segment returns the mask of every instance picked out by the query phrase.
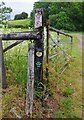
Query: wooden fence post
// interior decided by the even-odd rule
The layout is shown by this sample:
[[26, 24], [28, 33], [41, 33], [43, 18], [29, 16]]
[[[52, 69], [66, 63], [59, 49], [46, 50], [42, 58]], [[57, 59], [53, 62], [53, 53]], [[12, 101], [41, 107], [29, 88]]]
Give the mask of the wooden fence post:
[[2, 86], [3, 89], [7, 88], [6, 87], [6, 75], [4, 62], [3, 49], [2, 44], [2, 40], [0, 40], [0, 79]]
[[0, 113], [0, 119], [2, 119], [2, 45], [1, 44], [2, 40], [0, 38], [0, 111], [1, 115]]
[[49, 81], [49, 67], [48, 69], [49, 65], [49, 57], [48, 59], [49, 55], [49, 29], [48, 24], [46, 27], [47, 31], [46, 29], [47, 34], [46, 37], [47, 35], [46, 45], [46, 49], [47, 47], [46, 52], [46, 65], [47, 63], [46, 68], [46, 74], [47, 84]]
[[70, 37], [71, 41], [71, 51], [72, 49], [72, 36]]
[[30, 45], [29, 43], [28, 57], [28, 77], [27, 86], [27, 90], [26, 103], [26, 114], [29, 118], [30, 117], [32, 116], [32, 112], [33, 100], [34, 84], [34, 45], [32, 42]]
[[2, 88], [2, 40], [0, 40], [0, 85]]

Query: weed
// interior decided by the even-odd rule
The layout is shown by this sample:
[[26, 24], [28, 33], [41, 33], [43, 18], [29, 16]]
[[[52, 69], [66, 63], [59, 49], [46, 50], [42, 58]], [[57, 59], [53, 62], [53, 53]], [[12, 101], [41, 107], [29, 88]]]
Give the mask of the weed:
[[67, 97], [70, 95], [72, 95], [74, 93], [74, 89], [70, 87], [65, 87], [63, 91], [63, 95]]
[[59, 109], [56, 113], [55, 118], [63, 118], [63, 114], [65, 114], [60, 110]]

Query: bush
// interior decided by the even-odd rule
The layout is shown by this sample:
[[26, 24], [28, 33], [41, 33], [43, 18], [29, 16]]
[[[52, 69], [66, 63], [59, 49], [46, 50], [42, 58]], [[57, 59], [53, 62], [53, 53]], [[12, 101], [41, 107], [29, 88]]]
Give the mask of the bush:
[[17, 20], [24, 19], [28, 18], [28, 14], [25, 12], [23, 12], [20, 14], [15, 15], [14, 20]]
[[58, 14], [50, 15], [49, 18], [50, 22], [52, 26], [58, 29], [62, 29], [70, 31], [74, 31], [75, 29], [75, 27], [71, 20], [66, 14], [65, 12], [61, 12]]

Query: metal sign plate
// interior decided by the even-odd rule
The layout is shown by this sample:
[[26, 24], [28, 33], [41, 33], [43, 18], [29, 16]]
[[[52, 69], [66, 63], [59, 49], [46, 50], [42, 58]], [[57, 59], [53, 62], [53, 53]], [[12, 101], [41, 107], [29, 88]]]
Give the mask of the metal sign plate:
[[36, 52], [37, 57], [41, 57], [42, 56], [42, 52], [38, 52], [40, 51]]
[[38, 28], [42, 26], [42, 13], [40, 12], [36, 13], [35, 14], [35, 28]]

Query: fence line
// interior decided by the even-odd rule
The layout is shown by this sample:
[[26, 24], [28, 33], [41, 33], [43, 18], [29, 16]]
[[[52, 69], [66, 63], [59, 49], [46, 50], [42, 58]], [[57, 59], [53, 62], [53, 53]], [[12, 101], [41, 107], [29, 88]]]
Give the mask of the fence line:
[[[71, 57], [72, 43], [72, 36], [66, 33], [52, 27], [48, 25], [46, 28], [47, 29], [47, 33], [46, 34], [47, 38], [46, 42], [47, 41], [46, 45], [47, 49], [47, 59], [46, 57], [47, 61], [48, 67], [49, 65], [50, 60], [51, 61], [53, 65], [55, 62], [55, 65], [57, 68], [54, 67], [55, 70], [62, 75], [66, 68], [68, 68], [65, 66], [67, 66], [69, 62]], [[48, 68], [46, 68], [46, 74], [49, 75], [48, 71], [49, 72]]]
[[5, 52], [9, 50], [14, 47], [23, 42], [23, 40], [19, 41], [17, 41], [9, 46], [2, 51]]
[[32, 39], [36, 40], [40, 39], [40, 34], [39, 36], [40, 32], [38, 31], [30, 31], [26, 32], [18, 32], [5, 34], [0, 34], [0, 36], [3, 41], [6, 40], [21, 40], [19, 41], [24, 40], [32, 40]]
[[6, 76], [5, 69], [4, 58], [3, 51], [2, 40], [0, 40], [0, 78], [2, 85], [3, 88], [6, 88]]
[[68, 34], [57, 29], [50, 26], [49, 25], [49, 30], [59, 33], [72, 38], [72, 36]]

